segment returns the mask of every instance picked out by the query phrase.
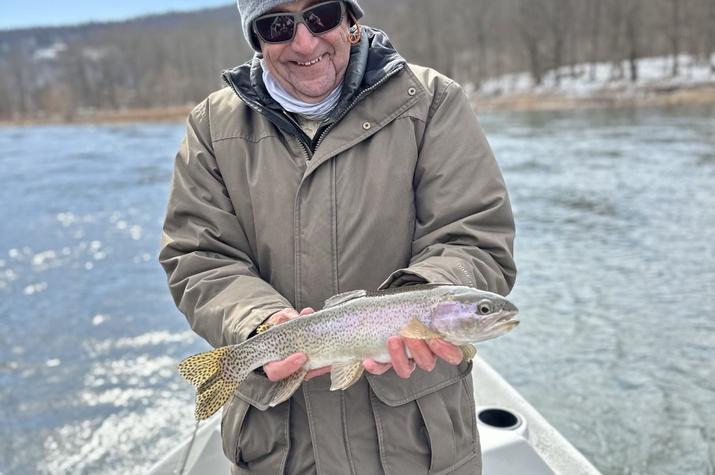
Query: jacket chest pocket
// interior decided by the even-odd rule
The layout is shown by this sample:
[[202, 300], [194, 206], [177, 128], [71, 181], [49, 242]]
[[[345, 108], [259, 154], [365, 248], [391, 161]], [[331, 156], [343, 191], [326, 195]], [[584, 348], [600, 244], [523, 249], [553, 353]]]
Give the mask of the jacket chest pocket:
[[392, 372], [377, 377], [367, 376], [372, 389], [371, 400], [378, 433], [381, 459], [386, 475], [408, 473], [424, 473], [424, 467], [428, 466], [430, 475], [453, 473], [481, 473], [480, 447], [476, 424], [476, 418], [471, 377], [471, 363], [464, 363], [456, 367], [440, 362], [431, 373], [417, 370], [408, 380], [402, 380]]

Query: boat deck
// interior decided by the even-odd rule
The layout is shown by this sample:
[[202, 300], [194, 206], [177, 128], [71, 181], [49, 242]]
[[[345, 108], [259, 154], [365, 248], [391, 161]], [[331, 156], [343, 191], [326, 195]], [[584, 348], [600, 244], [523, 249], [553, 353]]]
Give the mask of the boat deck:
[[[474, 360], [474, 371], [479, 428], [483, 457], [483, 475], [600, 475], [599, 471], [534, 408], [485, 361], [477, 356]], [[152, 468], [148, 475], [199, 475], [229, 473], [229, 464], [221, 449], [220, 426], [220, 413], [201, 424], [195, 434], [180, 445]]]

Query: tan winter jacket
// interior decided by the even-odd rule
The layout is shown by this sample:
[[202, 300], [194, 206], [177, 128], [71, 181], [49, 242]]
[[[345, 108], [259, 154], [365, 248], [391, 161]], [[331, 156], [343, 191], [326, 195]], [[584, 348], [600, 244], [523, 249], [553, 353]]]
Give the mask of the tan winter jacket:
[[[514, 223], [502, 175], [461, 86], [432, 70], [404, 63], [393, 58], [380, 74], [370, 69], [376, 61], [368, 55], [361, 85], [342, 116], [311, 142], [289, 128], [291, 122], [279, 122], [234, 82], [197, 105], [188, 119], [186, 136], [177, 157], [160, 253], [173, 297], [195, 331], [215, 347], [243, 342], [269, 315], [285, 307], [320, 309], [325, 298], [347, 290], [381, 288], [415, 282], [465, 284], [507, 295], [516, 273], [512, 257]], [[409, 379], [402, 380], [391, 370], [383, 376], [368, 375], [346, 391], [329, 392], [329, 375], [306, 382], [290, 400], [274, 408], [267, 408], [275, 386], [258, 372], [250, 376], [223, 410], [222, 431], [225, 455], [234, 463], [234, 474], [476, 474], [482, 469], [469, 362], [453, 367], [441, 361], [431, 373], [417, 369]], [[387, 49], [385, 37], [370, 31], [360, 48], [374, 55], [378, 44]]]

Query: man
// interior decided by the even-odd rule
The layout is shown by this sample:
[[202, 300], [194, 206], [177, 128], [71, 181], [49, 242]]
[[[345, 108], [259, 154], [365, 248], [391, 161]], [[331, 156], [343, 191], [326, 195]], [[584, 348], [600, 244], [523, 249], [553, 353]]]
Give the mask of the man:
[[[455, 82], [429, 69], [407, 64], [381, 31], [357, 24], [363, 13], [357, 1], [238, 0], [245, 37], [257, 52], [251, 61], [223, 74], [228, 87], [213, 93], [190, 113], [185, 139], [177, 156], [160, 255], [174, 299], [196, 332], [214, 346], [236, 344], [254, 335], [262, 324], [273, 325], [311, 313], [330, 295], [349, 290], [397, 287], [422, 283], [452, 283], [508, 294], [516, 274], [512, 257], [513, 219], [502, 176], [464, 93]], [[238, 474], [350, 474], [477, 473], [482, 469], [469, 362], [463, 361], [459, 349], [439, 339], [427, 343], [395, 337], [388, 342], [392, 364], [364, 361], [368, 375], [346, 391], [329, 392], [328, 368], [313, 370], [290, 400], [269, 409], [276, 382], [303, 367], [307, 357], [300, 353], [264, 366], [264, 371], [251, 374], [224, 408], [222, 423], [223, 450]]]

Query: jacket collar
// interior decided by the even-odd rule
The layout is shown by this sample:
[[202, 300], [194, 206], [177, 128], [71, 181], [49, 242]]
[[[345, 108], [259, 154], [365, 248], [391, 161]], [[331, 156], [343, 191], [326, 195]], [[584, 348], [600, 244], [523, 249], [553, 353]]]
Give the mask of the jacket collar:
[[[325, 121], [331, 124], [336, 122], [346, 114], [363, 91], [368, 91], [387, 77], [404, 67], [405, 61], [394, 48], [386, 34], [379, 29], [363, 26], [361, 42], [351, 48], [349, 62], [345, 75], [343, 89], [338, 103]], [[223, 79], [231, 87], [238, 96], [252, 108], [265, 116], [280, 129], [299, 137], [307, 144], [311, 142], [295, 122], [268, 93], [262, 80], [261, 53], [256, 53], [252, 59], [242, 65], [223, 72]]]

